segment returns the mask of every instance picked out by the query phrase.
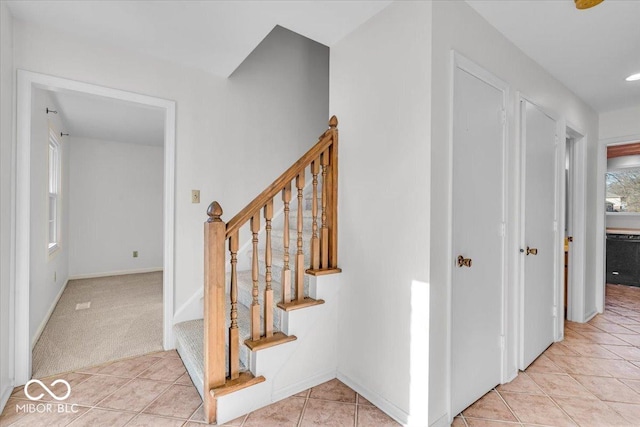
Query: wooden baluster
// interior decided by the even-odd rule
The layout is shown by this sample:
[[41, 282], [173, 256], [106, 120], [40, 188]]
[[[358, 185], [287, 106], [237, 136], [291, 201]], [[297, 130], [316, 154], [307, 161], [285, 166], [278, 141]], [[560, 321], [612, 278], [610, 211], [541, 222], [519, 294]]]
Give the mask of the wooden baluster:
[[328, 187], [327, 176], [328, 172], [329, 154], [327, 149], [321, 156], [322, 174], [322, 212], [321, 219], [322, 223], [321, 227], [321, 269], [329, 268], [329, 230], [327, 226], [327, 207], [328, 197], [327, 193]]
[[225, 317], [225, 255], [226, 225], [221, 219], [222, 209], [218, 203], [214, 201], [208, 208], [207, 213], [210, 219], [205, 223], [204, 236], [205, 245], [204, 319], [204, 393], [206, 397], [204, 403], [205, 418], [211, 423], [216, 417], [216, 407], [214, 399], [209, 397], [211, 389], [225, 385], [226, 378], [225, 357], [225, 330], [226, 326]]
[[336, 116], [332, 116], [329, 122], [329, 125], [333, 141], [330, 150], [330, 172], [329, 176], [330, 188], [329, 200], [330, 212], [328, 223], [330, 231], [329, 268], [338, 268], [338, 133], [337, 129], [338, 121]]
[[253, 300], [251, 308], [251, 339], [255, 341], [259, 340], [261, 335], [260, 322], [259, 288], [259, 284], [258, 280], [259, 276], [258, 255], [258, 234], [260, 227], [260, 212], [258, 212], [250, 219], [250, 226], [253, 237], [252, 241], [253, 245], [252, 264], [252, 275], [253, 287], [252, 292]]
[[229, 248], [231, 255], [231, 280], [230, 293], [231, 309], [230, 318], [231, 322], [229, 330], [229, 354], [230, 376], [231, 381], [239, 377], [239, 346], [238, 337], [239, 333], [237, 317], [238, 290], [237, 281], [237, 254], [239, 246], [239, 234], [237, 230], [229, 239]]
[[264, 208], [266, 240], [265, 247], [265, 280], [264, 305], [265, 336], [268, 338], [273, 336], [273, 292], [271, 284], [272, 276], [271, 270], [272, 268], [272, 259], [271, 236], [272, 228], [271, 223], [273, 216], [273, 200], [270, 200]]
[[282, 198], [284, 205], [284, 231], [283, 235], [284, 255], [284, 262], [282, 274], [282, 302], [285, 304], [291, 302], [291, 273], [289, 264], [290, 252], [289, 254], [290, 236], [289, 230], [290, 224], [289, 222], [290, 210], [289, 204], [291, 199], [291, 183], [289, 182], [282, 191]]
[[295, 283], [296, 287], [296, 297], [298, 301], [302, 301], [304, 298], [304, 263], [303, 240], [303, 190], [305, 183], [305, 174], [303, 170], [296, 178], [296, 183], [298, 203], [297, 222], [297, 243], [296, 266], [296, 279]]
[[311, 250], [311, 269], [316, 270], [320, 268], [320, 244], [318, 236], [318, 202], [317, 204], [318, 193], [317, 189], [318, 185], [318, 176], [320, 168], [319, 158], [311, 163], [311, 168], [313, 180], [312, 181], [313, 186], [312, 195], [312, 227]]

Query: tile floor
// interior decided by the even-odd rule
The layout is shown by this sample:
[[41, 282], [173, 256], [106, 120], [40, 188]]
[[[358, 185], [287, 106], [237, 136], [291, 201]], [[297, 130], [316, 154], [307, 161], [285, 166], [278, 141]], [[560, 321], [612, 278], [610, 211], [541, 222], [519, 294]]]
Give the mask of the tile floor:
[[605, 313], [597, 316], [585, 324], [566, 322], [564, 341], [552, 345], [530, 366], [510, 383], [496, 387], [456, 417], [452, 425], [457, 427], [504, 426], [640, 426], [640, 288], [617, 285], [607, 285]]
[[[179, 426], [196, 427], [205, 425], [201, 399], [190, 379], [176, 351], [168, 351], [122, 360], [43, 379], [43, 383], [48, 387], [55, 379], [65, 379], [71, 386], [71, 395], [64, 402], [57, 402], [35, 382], [28, 389], [30, 396], [44, 395], [35, 409], [24, 405], [31, 405], [21, 386], [15, 389], [0, 417], [0, 427], [11, 426], [57, 426], [86, 427], [107, 426], [150, 427]], [[365, 399], [338, 380], [332, 380], [225, 424], [236, 427], [245, 426], [273, 427], [300, 426], [346, 426], [379, 427], [399, 425]], [[67, 389], [62, 383], [49, 388], [58, 396], [62, 396]]]

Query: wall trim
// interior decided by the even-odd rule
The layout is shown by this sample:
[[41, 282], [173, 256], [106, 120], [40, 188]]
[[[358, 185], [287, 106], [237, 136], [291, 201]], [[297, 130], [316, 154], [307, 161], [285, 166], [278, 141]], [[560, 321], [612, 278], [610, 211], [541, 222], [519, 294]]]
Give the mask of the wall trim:
[[3, 411], [10, 397], [13, 390], [13, 386], [9, 385], [1, 392], [0, 397], [0, 413]]
[[594, 311], [585, 315], [585, 323], [588, 322], [595, 317], [598, 313], [597, 309], [596, 311], [595, 309]]
[[15, 296], [14, 307], [14, 380], [17, 385], [26, 383], [31, 377], [31, 357], [29, 333], [30, 251], [30, 172], [31, 98], [33, 86], [53, 90], [66, 90], [79, 92], [156, 107], [164, 110], [165, 123], [164, 144], [164, 188], [163, 223], [164, 245], [163, 255], [164, 263], [163, 294], [163, 345], [166, 350], [174, 348], [173, 327], [174, 285], [175, 182], [176, 102], [164, 99], [49, 75], [18, 69], [16, 88], [16, 128], [15, 167], [12, 173], [12, 181], [16, 183], [13, 189], [15, 196], [15, 211], [12, 218], [15, 224], [15, 255], [13, 259], [15, 274], [11, 287]]
[[439, 418], [435, 421], [433, 423], [429, 424], [429, 427], [446, 427], [450, 426], [449, 418], [449, 414], [445, 413]]
[[364, 386], [357, 381], [338, 371], [336, 378], [338, 379], [369, 401], [396, 421], [404, 426], [408, 426], [410, 415], [377, 393]]
[[138, 274], [154, 272], [163, 271], [163, 267], [154, 267], [150, 268], [126, 270], [97, 273], [86, 274], [76, 275], [71, 275], [68, 280], [75, 280], [97, 278], [115, 276], [127, 275], [134, 274]]
[[32, 351], [40, 337], [49, 320], [68, 284], [70, 279], [68, 278], [63, 285], [58, 293], [55, 298], [38, 328], [31, 342], [31, 349]]

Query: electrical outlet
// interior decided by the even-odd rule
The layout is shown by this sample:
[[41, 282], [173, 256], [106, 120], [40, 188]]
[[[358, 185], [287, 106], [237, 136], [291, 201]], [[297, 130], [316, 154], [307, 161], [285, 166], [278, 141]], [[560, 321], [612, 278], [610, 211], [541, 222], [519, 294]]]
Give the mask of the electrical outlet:
[[192, 203], [200, 203], [200, 190], [192, 190]]
[[133, 257], [136, 258], [138, 257], [138, 251], [133, 251]]

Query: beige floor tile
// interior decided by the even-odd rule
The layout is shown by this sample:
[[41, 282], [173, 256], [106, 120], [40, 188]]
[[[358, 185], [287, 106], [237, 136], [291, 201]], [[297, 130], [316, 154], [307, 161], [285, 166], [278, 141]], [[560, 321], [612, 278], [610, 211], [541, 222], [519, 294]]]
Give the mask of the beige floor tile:
[[607, 362], [610, 360], [604, 359], [582, 357], [559, 356], [551, 356], [552, 361], [561, 368], [565, 372], [573, 374], [598, 375], [603, 375], [603, 368], [601, 365], [602, 362]]
[[529, 375], [533, 381], [546, 393], [551, 396], [582, 396], [588, 398], [594, 398], [588, 390], [569, 375], [567, 374], [554, 374], [532, 373]]
[[596, 326], [599, 330], [609, 333], [625, 334], [637, 332], [632, 329], [630, 329], [633, 325], [624, 326], [613, 323], [602, 323]]
[[638, 334], [613, 334], [611, 335], [618, 339], [622, 342], [622, 344], [618, 344], [612, 343], [610, 344], [619, 345], [627, 345], [640, 346], [640, 335]]
[[[400, 424], [374, 406], [358, 406], [357, 421], [357, 427], [391, 427], [400, 426]], [[462, 425], [464, 426], [464, 421]]]
[[95, 371], [95, 373], [99, 374], [117, 376], [127, 378], [134, 378], [143, 372], [162, 360], [161, 358], [150, 356], [141, 356], [135, 358], [127, 359], [110, 363]]
[[194, 387], [175, 384], [172, 385], [145, 409], [143, 412], [148, 414], [179, 418], [186, 420], [190, 418], [195, 411], [202, 403], [200, 396]]
[[[72, 372], [49, 377], [41, 380], [52, 392], [58, 396], [63, 396], [67, 391], [66, 385], [59, 383], [53, 386], [52, 383], [59, 379], [67, 381], [70, 385], [72, 394], [69, 396], [73, 397], [74, 390], [77, 385], [91, 377], [90, 375], [80, 373]], [[43, 395], [40, 400], [45, 402], [54, 400], [54, 398], [48, 393], [37, 383], [31, 383], [28, 391], [31, 396]], [[18, 399], [24, 399], [29, 400], [26, 396], [24, 390], [24, 386], [20, 386], [15, 388], [11, 396]]]
[[313, 399], [321, 399], [342, 402], [356, 403], [356, 392], [337, 379], [334, 379], [312, 388], [309, 397]]
[[[127, 424], [127, 427], [179, 427], [183, 425], [184, 421], [179, 419], [167, 418], [155, 416], [144, 414], [140, 414]], [[199, 427], [203, 427], [201, 423]]]
[[164, 358], [147, 369], [139, 375], [142, 378], [161, 381], [173, 382], [186, 373], [186, 370], [181, 360], [181, 359], [170, 356]]
[[597, 399], [586, 399], [575, 397], [552, 397], [558, 404], [568, 415], [582, 427], [626, 426], [628, 426], [628, 421], [603, 402]]
[[620, 336], [603, 332], [581, 332], [581, 334], [592, 342], [599, 344], [618, 345], [627, 345], [626, 341], [621, 339]]
[[474, 418], [465, 418], [466, 423], [470, 427], [512, 427], [521, 426], [521, 424], [516, 422], [511, 422], [491, 420]]
[[137, 378], [133, 380], [97, 404], [96, 406], [101, 408], [125, 410], [138, 412], [142, 410], [153, 401], [171, 385], [168, 383]]
[[300, 418], [306, 399], [295, 397], [291, 397], [283, 400], [271, 405], [253, 412], [248, 415], [244, 423], [244, 427], [283, 427], [296, 426]]
[[614, 402], [635, 403], [640, 404], [640, 394], [639, 394], [615, 378], [576, 375], [573, 377], [592, 393], [601, 400]]
[[496, 391], [491, 391], [462, 412], [465, 418], [469, 417], [489, 419], [499, 421], [517, 421], [517, 420], [511, 411], [506, 405]]
[[529, 376], [528, 374], [524, 373], [520, 373], [515, 379], [508, 383], [498, 386], [497, 389], [500, 392], [514, 392], [519, 393], [538, 394], [542, 394], [543, 392]]
[[610, 351], [603, 345], [592, 343], [575, 343], [577, 344], [572, 344], [570, 348], [578, 355], [584, 357], [598, 358], [613, 359], [619, 359], [620, 357]]
[[187, 385], [193, 385], [191, 378], [188, 373], [186, 373], [176, 380], [176, 384]]
[[640, 379], [640, 368], [632, 363], [624, 360], [602, 360], [601, 367], [610, 375], [616, 378], [635, 379]]
[[[191, 417], [189, 421], [200, 424], [208, 424], [205, 420], [204, 413], [204, 408], [201, 404]], [[241, 426], [248, 415], [244, 415], [233, 420], [223, 423], [224, 426]]]
[[615, 410], [627, 420], [632, 425], [636, 426], [640, 425], [640, 405], [634, 404], [614, 402], [607, 402], [607, 404]]
[[70, 427], [94, 427], [101, 426], [118, 427], [126, 425], [135, 415], [134, 413], [129, 413], [117, 411], [110, 411], [94, 408], [93, 408], [70, 424]]
[[604, 348], [613, 353], [628, 361], [640, 361], [640, 349], [634, 346], [627, 346], [603, 345]]
[[131, 380], [128, 379], [109, 376], [94, 375], [72, 388], [71, 395], [66, 402], [74, 404], [87, 405], [94, 405], [123, 386]]
[[533, 372], [544, 373], [566, 373], [566, 371], [553, 362], [549, 357], [543, 354], [536, 359], [525, 371], [527, 373]]
[[307, 398], [309, 395], [311, 389], [310, 389], [299, 392], [293, 396], [298, 397], [302, 397]]
[[[328, 401], [309, 399], [304, 410], [300, 426], [305, 427], [314, 426], [351, 427], [355, 425], [356, 415], [356, 405], [352, 403], [346, 403], [334, 401]], [[362, 424], [363, 426], [372, 424]]]
[[579, 333], [586, 332], [600, 332], [602, 331], [597, 328], [587, 323], [579, 323], [568, 321], [565, 322], [565, 327], [571, 330]]
[[572, 420], [563, 413], [549, 397], [545, 396], [508, 393], [501, 393], [502, 396], [518, 418], [520, 422], [534, 424], [551, 425], [563, 427], [576, 425]]
[[358, 394], [357, 397], [357, 403], [360, 405], [365, 405], [374, 406], [372, 403], [362, 396], [363, 395]]
[[551, 355], [568, 355], [573, 356], [578, 355], [576, 352], [563, 344], [558, 342], [551, 344], [551, 346], [542, 354]]

